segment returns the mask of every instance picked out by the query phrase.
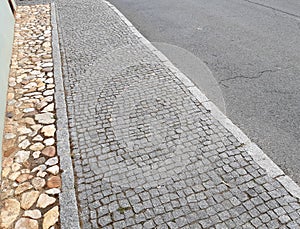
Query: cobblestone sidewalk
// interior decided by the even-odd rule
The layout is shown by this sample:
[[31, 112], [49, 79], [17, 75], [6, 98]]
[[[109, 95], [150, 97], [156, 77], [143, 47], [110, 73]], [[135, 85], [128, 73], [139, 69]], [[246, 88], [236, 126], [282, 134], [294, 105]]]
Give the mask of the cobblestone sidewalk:
[[59, 1], [57, 10], [59, 18], [58, 22], [63, 56], [63, 67], [72, 149], [77, 180], [76, 181], [81, 219], [83, 228], [264, 228], [300, 228], [300, 207], [299, 200], [288, 193], [287, 189], [275, 178], [271, 178], [263, 168], [255, 162], [243, 143], [218, 121], [196, 95], [197, 89], [186, 87], [191, 83], [185, 78], [175, 74], [172, 66], [159, 58], [143, 38], [134, 32], [129, 23], [123, 20], [110, 5], [103, 1], [83, 0]]
[[33, 5], [31, 6], [18, 6], [16, 13], [15, 35], [9, 82], [3, 146], [3, 166], [1, 182], [1, 193], [0, 228], [45, 229], [59, 228], [59, 205], [58, 196], [61, 184], [59, 163], [59, 159], [56, 154], [56, 141], [55, 137], [56, 127], [54, 100], [54, 87], [51, 36], [50, 5]]

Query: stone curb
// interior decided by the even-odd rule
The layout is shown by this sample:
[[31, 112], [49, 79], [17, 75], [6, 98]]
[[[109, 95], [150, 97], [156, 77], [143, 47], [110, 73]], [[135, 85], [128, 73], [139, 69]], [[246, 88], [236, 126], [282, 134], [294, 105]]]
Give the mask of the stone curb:
[[76, 196], [73, 167], [70, 149], [70, 144], [69, 139], [67, 110], [66, 105], [63, 81], [59, 41], [58, 35], [56, 10], [54, 1], [51, 4], [51, 14], [52, 36], [53, 59], [54, 67], [54, 76], [56, 88], [55, 93], [55, 100], [57, 123], [57, 130], [56, 134], [57, 142], [57, 152], [60, 158], [60, 167], [62, 171], [61, 176], [62, 182], [61, 193], [59, 194], [60, 212], [60, 224], [62, 229], [67, 229], [71, 228], [73, 229], [80, 228], [80, 222], [78, 214], [78, 208]]
[[193, 82], [171, 63], [165, 55], [158, 50], [142, 35], [122, 13], [113, 5], [105, 0], [104, 1], [121, 19], [141, 41], [145, 45], [172, 71], [175, 75], [188, 89], [191, 93], [206, 109], [210, 111], [213, 117], [217, 120], [230, 132], [235, 136], [240, 143], [244, 145], [245, 148], [249, 154], [253, 159], [261, 168], [265, 169], [267, 173], [270, 177], [275, 179], [282, 184], [289, 193], [296, 198], [300, 199], [300, 187], [288, 176], [253, 142], [234, 124], [232, 122], [229, 118], [222, 113], [216, 105], [212, 102], [195, 86]]

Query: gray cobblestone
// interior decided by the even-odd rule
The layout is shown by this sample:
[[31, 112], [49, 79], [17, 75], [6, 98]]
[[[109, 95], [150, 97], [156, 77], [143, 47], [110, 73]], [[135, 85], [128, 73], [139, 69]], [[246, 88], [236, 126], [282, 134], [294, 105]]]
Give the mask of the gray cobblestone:
[[298, 200], [289, 195], [283, 187], [256, 164], [240, 142], [214, 118], [210, 112], [193, 96], [187, 88], [174, 74], [141, 40], [104, 1], [80, 0], [58, 1], [58, 12], [60, 19], [60, 32], [63, 51], [63, 68], [71, 139], [80, 209], [85, 209], [80, 216], [83, 220], [83, 228], [113, 228], [208, 228], [214, 226], [218, 228], [256, 228], [264, 224], [271, 228], [293, 226], [291, 220], [297, 224], [299, 204]]
[[279, 217], [279, 221], [284, 224], [285, 223], [287, 223], [291, 220], [289, 216], [285, 215], [283, 215]]

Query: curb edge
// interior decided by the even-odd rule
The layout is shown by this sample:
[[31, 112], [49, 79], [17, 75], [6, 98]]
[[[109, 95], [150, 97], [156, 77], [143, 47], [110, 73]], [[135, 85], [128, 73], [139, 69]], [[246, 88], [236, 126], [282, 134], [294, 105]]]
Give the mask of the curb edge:
[[58, 128], [56, 133], [57, 147], [57, 152], [60, 158], [60, 168], [62, 171], [61, 175], [62, 185], [61, 192], [59, 195], [60, 221], [62, 229], [66, 229], [71, 228], [73, 229], [80, 228], [80, 222], [79, 218], [75, 187], [73, 166], [72, 161], [70, 154], [70, 144], [69, 140], [70, 138], [69, 134], [68, 121], [67, 110], [65, 98], [64, 85], [62, 74], [62, 70], [60, 50], [58, 31], [56, 10], [55, 3], [51, 2], [50, 4], [51, 8], [51, 15], [52, 37], [52, 49], [54, 68], [55, 92], [55, 102], [57, 122], [56, 124]]

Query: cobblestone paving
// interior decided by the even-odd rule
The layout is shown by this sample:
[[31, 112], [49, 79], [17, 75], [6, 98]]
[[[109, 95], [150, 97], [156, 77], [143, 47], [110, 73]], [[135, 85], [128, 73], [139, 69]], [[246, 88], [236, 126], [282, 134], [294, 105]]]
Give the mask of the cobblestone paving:
[[59, 228], [59, 203], [58, 196], [61, 184], [59, 161], [56, 151], [56, 125], [54, 101], [54, 92], [55, 86], [54, 82], [51, 38], [50, 5], [32, 5], [30, 6], [18, 6], [15, 15], [16, 20], [15, 24], [14, 45], [9, 78], [3, 146], [2, 151], [3, 156], [0, 193], [0, 228], [50, 229]]
[[58, 1], [59, 26], [63, 50], [63, 62], [70, 126], [72, 148], [77, 179], [77, 188], [83, 228], [245, 228], [300, 228], [300, 205], [298, 199], [294, 198], [275, 180], [268, 177], [263, 169], [256, 164], [238, 141], [221, 125], [212, 116], [190, 93], [165, 65], [135, 36], [124, 22], [102, 1], [80, 0]]

